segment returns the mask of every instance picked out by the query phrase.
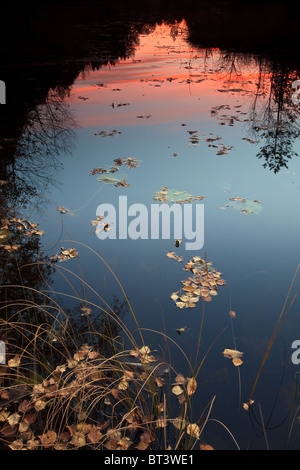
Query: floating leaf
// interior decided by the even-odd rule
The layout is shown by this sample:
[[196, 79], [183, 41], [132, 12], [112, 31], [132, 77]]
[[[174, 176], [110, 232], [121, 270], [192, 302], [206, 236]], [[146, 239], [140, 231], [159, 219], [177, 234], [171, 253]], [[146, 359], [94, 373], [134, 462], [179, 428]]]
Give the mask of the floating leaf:
[[244, 410], [248, 411], [250, 407], [254, 402], [253, 398], [252, 400], [251, 398], [248, 405], [248, 403], [243, 403], [243, 406]]
[[176, 331], [179, 335], [180, 334], [185, 331], [186, 331], [187, 327], [183, 327], [176, 329]]
[[226, 349], [223, 351], [223, 355], [228, 358], [230, 358], [235, 366], [239, 366], [244, 363], [243, 362], [241, 359], [241, 358], [243, 355], [243, 353], [239, 351], [230, 349]]
[[20, 363], [21, 359], [19, 355], [15, 355], [12, 359], [8, 360], [8, 366], [11, 367], [18, 367]]
[[176, 383], [179, 384], [184, 384], [188, 381], [187, 380], [182, 374], [177, 374], [177, 376], [175, 378]]
[[104, 177], [97, 177], [97, 181], [104, 182], [102, 183], [109, 184], [115, 184], [120, 182], [120, 180], [116, 178], [106, 177], [106, 176]]
[[100, 440], [102, 436], [102, 434], [99, 430], [96, 425], [92, 425], [90, 430], [87, 436], [87, 441], [93, 444], [98, 443]]
[[178, 385], [176, 385], [172, 387], [172, 393], [176, 395], [181, 395], [183, 393], [183, 389]]
[[14, 413], [8, 417], [7, 420], [11, 426], [13, 426], [19, 422], [21, 417], [21, 415], [17, 413]]
[[4, 245], [4, 249], [9, 252], [12, 252], [18, 250], [19, 246], [20, 245], [16, 245], [16, 244], [14, 245]]
[[175, 255], [175, 252], [168, 252], [167, 254], [167, 258], [168, 257], [172, 259], [175, 259], [179, 262], [183, 261], [183, 260], [182, 256]]
[[82, 447], [86, 445], [86, 440], [85, 435], [81, 432], [76, 432], [72, 437], [71, 442], [76, 448]]
[[24, 445], [22, 439], [19, 439], [15, 440], [10, 444], [7, 446], [9, 447], [13, 450], [18, 450], [16, 451], [22, 450], [22, 449]]
[[156, 426], [159, 428], [165, 428], [167, 425], [167, 421], [165, 417], [159, 417], [156, 421]]
[[188, 423], [184, 418], [178, 417], [172, 421], [172, 422], [175, 427], [180, 430], [182, 430], [186, 428], [188, 424]]
[[191, 194], [186, 193], [185, 191], [181, 191], [174, 189], [170, 189], [167, 187], [162, 187], [159, 191], [155, 193], [154, 198], [155, 201], [159, 201], [165, 203], [179, 203], [190, 202], [195, 199], [194, 198]]
[[188, 380], [187, 387], [187, 394], [190, 396], [194, 394], [197, 388], [197, 383], [195, 378], [191, 378]]
[[261, 202], [257, 200], [252, 201], [241, 198], [230, 198], [231, 202], [232, 201], [229, 205], [229, 207], [231, 207], [237, 210], [239, 210], [244, 214], [259, 214], [262, 210]]
[[43, 447], [48, 448], [52, 446], [56, 440], [57, 436], [56, 432], [52, 431], [47, 431], [49, 432], [45, 433], [44, 434], [39, 436], [39, 438]]
[[213, 450], [215, 449], [211, 446], [207, 444], [200, 444], [200, 450]]
[[186, 432], [193, 437], [199, 439], [200, 435], [200, 430], [199, 426], [195, 423], [193, 424], [189, 424], [186, 429]]

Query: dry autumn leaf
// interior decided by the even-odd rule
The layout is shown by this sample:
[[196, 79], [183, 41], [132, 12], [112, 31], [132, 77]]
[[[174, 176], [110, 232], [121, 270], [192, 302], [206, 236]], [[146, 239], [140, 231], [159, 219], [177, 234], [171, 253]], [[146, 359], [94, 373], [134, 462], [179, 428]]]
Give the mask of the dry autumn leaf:
[[20, 363], [21, 359], [19, 355], [15, 355], [12, 359], [8, 360], [8, 366], [11, 367], [18, 367]]
[[14, 413], [8, 417], [7, 420], [11, 426], [13, 426], [19, 422], [21, 417], [21, 415], [17, 413]]
[[48, 431], [48, 432], [42, 435], [38, 436], [41, 442], [41, 445], [46, 448], [48, 448], [52, 446], [55, 443], [57, 435], [55, 431]]
[[184, 384], [188, 381], [187, 380], [183, 375], [179, 373], [175, 378], [176, 383], [179, 384]]
[[232, 310], [230, 310], [229, 313], [230, 318], [235, 318], [236, 316], [236, 312]]
[[12, 252], [18, 250], [19, 246], [20, 245], [4, 245], [4, 249], [9, 252]]
[[72, 437], [71, 442], [76, 448], [85, 446], [86, 444], [86, 440], [85, 435], [81, 432], [75, 432], [75, 433]]
[[230, 358], [235, 366], [239, 366], [244, 363], [243, 362], [241, 359], [241, 358], [243, 355], [243, 353], [239, 351], [230, 349], [224, 349], [223, 354], [225, 357]]
[[211, 446], [207, 444], [200, 444], [200, 450], [213, 450], [215, 449]]
[[183, 393], [183, 389], [178, 385], [174, 385], [176, 386], [172, 387], [172, 393], [176, 395], [181, 395]]
[[200, 430], [199, 426], [195, 423], [193, 424], [189, 424], [186, 429], [186, 432], [193, 437], [197, 438], [197, 440], [200, 436]]
[[187, 392], [189, 396], [193, 395], [195, 392], [197, 388], [197, 383], [195, 378], [191, 378], [188, 380], [187, 387]]
[[18, 439], [14, 441], [8, 446], [13, 450], [18, 450], [16, 451], [22, 450], [24, 444], [23, 443], [22, 439]]
[[87, 436], [87, 441], [93, 444], [98, 443], [100, 440], [102, 436], [102, 434], [99, 430], [95, 425], [92, 425], [92, 426]]
[[182, 430], [186, 428], [188, 424], [187, 422], [184, 418], [178, 417], [172, 421], [172, 422], [175, 427], [180, 430]]
[[167, 425], [167, 421], [165, 417], [159, 417], [156, 421], [156, 426], [159, 428], [165, 428]]

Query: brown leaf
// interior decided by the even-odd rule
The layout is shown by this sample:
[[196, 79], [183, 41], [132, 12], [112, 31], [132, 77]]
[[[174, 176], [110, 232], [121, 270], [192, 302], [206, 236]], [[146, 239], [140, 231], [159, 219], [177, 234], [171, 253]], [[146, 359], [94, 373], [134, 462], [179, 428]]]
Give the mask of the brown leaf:
[[176, 383], [179, 384], [183, 384], [187, 382], [187, 379], [181, 374], [177, 374], [177, 376], [175, 378]]
[[131, 446], [132, 442], [128, 437], [122, 437], [117, 443], [119, 447], [118, 450], [126, 450]]
[[176, 395], [181, 395], [183, 393], [183, 389], [178, 385], [174, 385], [176, 386], [172, 387], [172, 393], [174, 393]]
[[230, 310], [229, 313], [230, 318], [235, 318], [236, 316], [236, 312], [232, 310]]
[[167, 421], [165, 417], [159, 417], [156, 421], [156, 426], [159, 428], [165, 428], [167, 425]]
[[41, 445], [46, 448], [48, 448], [52, 446], [56, 440], [57, 436], [56, 432], [54, 431], [48, 431], [48, 432], [42, 435], [38, 436], [41, 442]]
[[197, 440], [200, 436], [200, 429], [198, 425], [194, 423], [195, 424], [189, 424], [186, 429], [186, 432], [193, 437], [197, 438]]
[[30, 450], [34, 450], [38, 448], [39, 446], [39, 440], [34, 438], [27, 441], [27, 449]]
[[95, 425], [94, 424], [91, 428], [91, 429], [87, 436], [87, 441], [93, 444], [98, 443], [103, 435]]
[[9, 423], [5, 423], [0, 432], [1, 432], [2, 435], [9, 439], [10, 438], [16, 435], [16, 434], [18, 430], [18, 425], [11, 426]]
[[200, 450], [213, 450], [215, 449], [211, 446], [207, 444], [200, 444]]
[[86, 441], [85, 436], [82, 432], [74, 432], [76, 433], [72, 436], [71, 443], [77, 448], [82, 447], [86, 445]]
[[195, 378], [190, 378], [187, 384], [187, 392], [189, 396], [193, 395], [195, 392], [197, 388], [197, 383]]
[[8, 366], [11, 367], [17, 367], [20, 363], [21, 359], [19, 355], [17, 355], [19, 354], [15, 355], [12, 359], [8, 360]]
[[24, 416], [23, 421], [27, 423], [29, 425], [33, 424], [35, 422], [37, 415], [36, 413], [26, 413]]
[[18, 411], [22, 413], [26, 413], [32, 409], [33, 407], [33, 405], [28, 401], [30, 400], [25, 399], [20, 403], [18, 407]]
[[237, 367], [243, 364], [243, 361], [239, 358], [233, 358], [232, 360], [233, 364]]
[[188, 423], [187, 422], [184, 418], [178, 417], [174, 419], [172, 423], [173, 423], [173, 424], [177, 429], [182, 430], [186, 427]]
[[20, 439], [13, 441], [9, 446], [12, 450], [16, 450], [18, 451], [22, 449], [23, 447], [23, 443], [22, 439]]

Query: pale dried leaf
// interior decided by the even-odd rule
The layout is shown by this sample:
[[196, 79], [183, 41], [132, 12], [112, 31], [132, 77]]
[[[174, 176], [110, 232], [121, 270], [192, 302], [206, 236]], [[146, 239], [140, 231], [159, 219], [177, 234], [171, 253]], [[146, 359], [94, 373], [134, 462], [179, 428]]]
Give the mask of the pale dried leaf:
[[186, 429], [186, 432], [193, 437], [197, 438], [197, 440], [200, 436], [200, 430], [199, 426], [195, 423], [193, 424], [189, 424]]
[[197, 383], [195, 378], [191, 378], [188, 380], [187, 387], [187, 394], [190, 396], [194, 394], [197, 388]]

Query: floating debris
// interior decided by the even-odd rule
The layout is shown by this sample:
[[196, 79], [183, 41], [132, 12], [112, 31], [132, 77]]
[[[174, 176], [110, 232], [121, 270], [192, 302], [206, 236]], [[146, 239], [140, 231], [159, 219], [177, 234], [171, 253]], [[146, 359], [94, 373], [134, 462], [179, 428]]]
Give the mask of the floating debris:
[[78, 257], [78, 253], [74, 248], [68, 249], [61, 248], [61, 249], [60, 253], [53, 256], [50, 259], [54, 261], [58, 260], [60, 262]]
[[[190, 130], [186, 132], [188, 132], [190, 136], [189, 139], [189, 145], [196, 146], [201, 142], [205, 142], [209, 145], [207, 146], [217, 150], [216, 154], [219, 155], [224, 155], [228, 153], [228, 151], [232, 150], [233, 146], [229, 145], [225, 145], [225, 144], [221, 142], [221, 137], [217, 135], [216, 137], [213, 133], [209, 133], [208, 137], [205, 133], [201, 133], [201, 137], [198, 131], [190, 131]], [[214, 143], [217, 142], [219, 143]]]
[[[114, 164], [108, 168], [98, 167], [100, 168], [95, 168], [89, 172], [91, 175], [100, 174], [114, 173], [117, 171], [119, 171], [119, 167], [123, 165], [127, 167], [126, 168], [130, 169], [138, 167], [142, 161], [138, 161], [136, 158], [132, 157], [122, 157], [124, 158], [119, 157], [119, 158], [114, 159]], [[97, 179], [100, 181], [104, 181], [101, 178], [101, 180]], [[106, 182], [105, 179], [104, 182]]]
[[185, 270], [193, 272], [193, 276], [181, 282], [183, 286], [180, 290], [172, 293], [171, 298], [179, 308], [194, 308], [201, 297], [203, 300], [208, 302], [212, 300], [212, 296], [216, 296], [217, 294], [218, 287], [227, 284], [221, 277], [221, 273], [212, 268], [212, 263], [207, 262], [197, 255], [185, 265]]
[[183, 257], [181, 256], [176, 255], [175, 252], [169, 252], [167, 253], [167, 257], [168, 257], [172, 259], [175, 259], [180, 262], [184, 261], [183, 260]]
[[69, 211], [62, 206], [59, 207], [55, 210], [58, 211], [62, 214], [64, 214], [68, 212]]
[[239, 351], [230, 349], [224, 349], [223, 354], [225, 357], [230, 358], [235, 366], [237, 367], [243, 364], [243, 362], [241, 359], [241, 358], [243, 355], [243, 353]]
[[125, 179], [123, 179], [121, 180], [113, 186], [118, 187], [128, 187], [131, 185], [127, 183]]
[[[38, 223], [32, 223], [27, 220], [20, 218], [14, 217], [10, 219], [3, 219], [0, 228], [0, 241], [7, 242], [7, 240], [11, 239], [12, 235], [11, 231], [13, 227], [20, 232], [22, 232], [27, 237], [33, 235], [43, 236], [44, 231], [38, 229]], [[6, 251], [11, 252], [15, 251], [19, 248], [19, 244], [13, 244], [10, 240], [10, 244], [6, 243], [4, 244], [0, 244], [0, 247], [5, 249]]]
[[230, 207], [231, 207], [237, 210], [239, 210], [244, 214], [259, 214], [262, 210], [261, 201], [260, 201], [256, 199], [252, 201], [244, 198], [238, 197], [233, 197], [229, 198], [231, 202], [225, 206]]
[[260, 142], [260, 140], [255, 140], [250, 138], [244, 137], [241, 139], [250, 142], [248, 143], [255, 144]]
[[120, 180], [116, 178], [113, 178], [105, 176], [103, 177], [97, 177], [97, 181], [104, 182], [102, 183], [109, 184], [115, 184], [119, 182]]
[[176, 328], [176, 332], [180, 335], [181, 335], [181, 333], [185, 332], [187, 329], [187, 327], [185, 326], [177, 329]]
[[181, 191], [174, 189], [170, 189], [167, 187], [163, 187], [159, 190], [161, 191], [156, 192], [153, 199], [156, 201], [159, 201], [165, 203], [179, 203], [177, 204], [186, 203], [190, 203], [190, 202], [204, 199], [205, 197], [204, 195], [195, 197], [190, 194], [186, 193], [185, 191]]
[[94, 135], [99, 135], [103, 137], [114, 137], [116, 135], [121, 134], [123, 133], [115, 129], [114, 129], [110, 131], [108, 131], [102, 130], [98, 132], [94, 133]]

